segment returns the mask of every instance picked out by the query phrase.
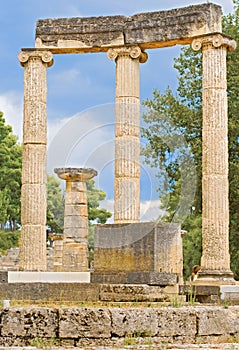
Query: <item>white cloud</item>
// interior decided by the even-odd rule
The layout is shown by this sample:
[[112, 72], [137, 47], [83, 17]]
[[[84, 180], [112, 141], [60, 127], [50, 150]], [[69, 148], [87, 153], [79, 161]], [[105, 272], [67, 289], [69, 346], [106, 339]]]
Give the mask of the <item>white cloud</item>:
[[165, 210], [160, 209], [161, 202], [159, 201], [161, 200], [149, 200], [147, 201], [142, 201], [140, 204], [140, 211], [141, 221], [143, 222], [154, 221], [158, 221], [164, 214], [165, 216]]
[[0, 95], [0, 111], [4, 113], [4, 117], [7, 125], [11, 125], [13, 129], [13, 133], [18, 136], [20, 143], [22, 140], [22, 132], [23, 110], [23, 102], [22, 97], [23, 96], [18, 93], [14, 92], [7, 92], [7, 93]]
[[98, 171], [105, 165], [105, 163], [112, 159], [112, 154], [114, 135], [113, 131], [114, 125], [114, 105], [111, 104], [107, 105], [102, 105], [82, 112], [68, 119], [61, 121], [59, 120], [53, 123], [49, 123], [49, 130], [48, 137], [51, 141], [48, 148], [48, 172], [52, 172], [53, 167], [59, 167], [66, 166], [91, 167], [96, 166]]
[[[164, 214], [165, 216], [165, 211], [161, 209], [160, 208], [160, 200], [151, 200], [146, 201], [141, 201], [140, 206], [140, 220], [141, 222], [145, 222], [160, 221], [160, 219]], [[109, 199], [107, 200], [101, 201], [100, 206], [101, 208], [105, 208], [106, 209], [110, 212], [112, 213], [112, 218], [108, 219], [107, 223], [113, 223], [114, 221], [114, 216], [113, 218], [114, 210], [114, 201], [113, 199]]]

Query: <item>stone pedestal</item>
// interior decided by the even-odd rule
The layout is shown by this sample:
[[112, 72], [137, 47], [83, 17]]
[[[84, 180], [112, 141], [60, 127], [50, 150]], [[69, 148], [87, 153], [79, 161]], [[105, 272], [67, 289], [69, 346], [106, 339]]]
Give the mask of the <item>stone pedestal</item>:
[[136, 46], [129, 47], [111, 48], [108, 52], [108, 57], [116, 62], [116, 105], [115, 110], [116, 114], [115, 131], [115, 171], [114, 194], [114, 223], [120, 223], [140, 222], [140, 140], [139, 136], [140, 130], [140, 96], [139, 63], [147, 61], [147, 54], [141, 51], [140, 47]]
[[182, 241], [180, 224], [159, 223], [146, 222], [142, 223], [95, 225], [94, 269], [96, 270], [92, 274], [92, 282], [101, 283], [137, 283], [157, 285], [174, 285], [178, 283], [182, 283], [183, 269]]
[[202, 37], [194, 40], [192, 44], [193, 49], [198, 50], [202, 48], [203, 84], [202, 98], [203, 108], [202, 145], [202, 256], [201, 261], [202, 271], [199, 276], [198, 283], [209, 284], [226, 284], [235, 283], [233, 279], [233, 275], [230, 269], [229, 242], [229, 212], [228, 189], [228, 133], [227, 100], [226, 61], [227, 50], [233, 50], [235, 47], [235, 42], [226, 36], [219, 34], [215, 34]]
[[46, 271], [47, 267], [46, 260], [46, 146], [47, 142], [46, 117], [46, 108], [47, 92], [46, 69], [53, 64], [52, 54], [47, 51], [28, 50], [26, 51], [21, 51], [19, 55], [19, 60], [24, 68], [24, 113], [23, 136], [22, 182], [21, 207], [21, 222], [20, 259], [20, 269], [26, 271]]
[[59, 246], [57, 246], [58, 249], [57, 254], [58, 262], [56, 267], [58, 271], [88, 271], [88, 219], [87, 196], [87, 192], [86, 181], [97, 175], [97, 173], [94, 169], [80, 168], [57, 168], [53, 170], [60, 178], [66, 180], [65, 210], [64, 217], [64, 228], [62, 248], [62, 263], [61, 260]]

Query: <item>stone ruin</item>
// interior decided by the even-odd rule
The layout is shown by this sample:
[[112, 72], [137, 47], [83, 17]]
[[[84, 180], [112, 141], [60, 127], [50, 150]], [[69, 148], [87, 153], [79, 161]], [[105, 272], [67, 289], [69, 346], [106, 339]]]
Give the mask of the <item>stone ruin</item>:
[[[202, 50], [203, 79], [202, 84], [203, 116], [202, 137], [203, 151], [202, 174], [202, 200], [203, 204], [202, 221], [202, 269], [200, 284], [234, 284], [233, 275], [230, 269], [229, 240], [228, 170], [226, 53], [236, 48], [235, 41], [222, 33], [221, 7], [211, 3], [206, 3], [173, 10], [138, 14], [129, 17], [121, 16], [45, 19], [37, 20], [35, 48], [23, 48], [19, 54], [19, 60], [24, 69], [24, 109], [21, 220], [22, 226], [20, 254], [20, 269], [24, 271], [46, 271], [46, 180], [47, 134], [46, 130], [47, 70], [53, 63], [53, 55], [64, 54], [76, 54], [104, 52], [116, 65], [115, 139], [114, 224], [96, 226], [95, 271], [92, 275], [92, 282], [124, 283], [174, 284], [182, 281], [182, 247], [180, 226], [175, 224], [166, 224], [140, 223], [140, 64], [146, 62], [151, 49], [188, 44], [195, 50]], [[86, 231], [80, 227], [82, 234], [73, 235], [76, 220], [87, 221], [86, 212], [82, 220], [68, 213], [65, 217], [64, 248], [58, 262], [61, 271], [86, 270]], [[70, 176], [65, 168], [57, 172], [60, 177], [68, 181]], [[71, 190], [77, 192], [82, 184], [73, 183]], [[75, 263], [69, 260], [74, 251], [76, 256]], [[73, 208], [75, 204], [66, 202]]]

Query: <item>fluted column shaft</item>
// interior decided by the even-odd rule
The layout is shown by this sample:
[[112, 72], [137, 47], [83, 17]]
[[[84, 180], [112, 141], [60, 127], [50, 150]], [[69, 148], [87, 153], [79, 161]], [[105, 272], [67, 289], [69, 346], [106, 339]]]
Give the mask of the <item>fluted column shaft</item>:
[[108, 57], [116, 62], [116, 106], [115, 110], [116, 114], [115, 131], [115, 169], [114, 192], [114, 223], [121, 223], [140, 222], [140, 218], [140, 125], [140, 80], [139, 63], [144, 63], [147, 59], [147, 54], [142, 51], [138, 46], [122, 47], [108, 50]]
[[193, 49], [198, 50], [202, 47], [202, 70], [203, 68], [202, 85], [203, 89], [202, 94], [203, 115], [202, 136], [202, 254], [201, 263], [204, 274], [211, 275], [215, 275], [219, 274], [230, 275], [229, 232], [228, 165], [228, 122], [227, 89], [226, 66], [226, 55], [228, 49], [234, 49], [235, 42], [224, 35], [218, 34], [203, 37], [199, 39], [195, 39], [192, 44]]
[[22, 184], [21, 203], [21, 223], [22, 227], [21, 231], [20, 252], [20, 269], [26, 271], [46, 271], [47, 267], [46, 260], [46, 162], [47, 126], [46, 112], [47, 88], [46, 69], [53, 64], [52, 53], [45, 51], [30, 50], [20, 52], [18, 57], [21, 64], [24, 68], [24, 111], [23, 134]]

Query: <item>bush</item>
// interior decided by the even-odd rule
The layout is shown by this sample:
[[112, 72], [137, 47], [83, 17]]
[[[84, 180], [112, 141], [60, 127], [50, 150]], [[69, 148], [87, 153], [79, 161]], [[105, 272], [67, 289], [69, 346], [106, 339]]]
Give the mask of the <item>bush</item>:
[[11, 232], [5, 231], [0, 230], [0, 251], [1, 255], [4, 255], [8, 249], [12, 248], [13, 247], [17, 247], [19, 246], [20, 232], [20, 231]]

